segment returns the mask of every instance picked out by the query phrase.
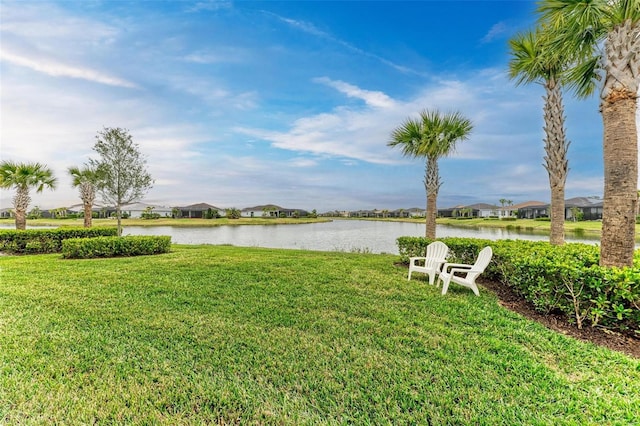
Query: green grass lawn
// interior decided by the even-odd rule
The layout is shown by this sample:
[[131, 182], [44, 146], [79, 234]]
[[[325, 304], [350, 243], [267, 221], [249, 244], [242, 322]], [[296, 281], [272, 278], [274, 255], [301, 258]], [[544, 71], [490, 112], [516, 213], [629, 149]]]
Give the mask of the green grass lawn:
[[406, 281], [406, 269], [393, 266], [398, 256], [210, 246], [174, 246], [172, 253], [150, 257], [86, 260], [62, 260], [59, 255], [0, 257], [0, 424], [260, 424], [567, 424], [637, 424], [640, 419], [640, 360], [560, 335], [500, 307], [495, 297], [484, 290], [478, 298], [466, 289], [453, 287], [445, 297], [423, 280]]
[[[518, 219], [513, 221], [509, 221], [497, 219], [480, 218], [466, 219], [462, 220], [450, 218], [439, 218], [438, 223], [440, 224], [461, 227], [477, 227], [500, 228], [507, 228], [516, 230], [531, 231], [550, 231], [550, 221], [539, 221], [531, 219]], [[566, 232], [588, 233], [601, 234], [602, 225], [602, 221], [565, 221], [564, 226]], [[636, 229], [640, 230], [637, 224]]]

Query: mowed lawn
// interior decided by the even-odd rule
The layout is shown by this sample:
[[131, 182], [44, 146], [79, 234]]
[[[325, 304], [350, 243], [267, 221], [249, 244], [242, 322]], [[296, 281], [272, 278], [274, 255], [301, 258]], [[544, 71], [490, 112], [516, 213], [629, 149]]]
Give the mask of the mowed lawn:
[[445, 297], [423, 280], [406, 281], [406, 269], [394, 266], [398, 256], [211, 246], [175, 246], [170, 254], [148, 257], [89, 260], [62, 260], [59, 255], [0, 257], [0, 424], [339, 424], [567, 424], [640, 424], [640, 360], [559, 335], [500, 307], [495, 297], [483, 289], [479, 298], [466, 289], [453, 287]]

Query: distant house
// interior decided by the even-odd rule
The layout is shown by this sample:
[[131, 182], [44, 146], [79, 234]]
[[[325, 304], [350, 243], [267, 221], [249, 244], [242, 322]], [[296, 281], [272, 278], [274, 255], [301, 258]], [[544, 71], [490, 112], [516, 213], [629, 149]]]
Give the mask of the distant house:
[[176, 210], [179, 212], [178, 216], [184, 218], [206, 218], [208, 214], [213, 214], [217, 211], [219, 216], [225, 216], [225, 210], [207, 203], [198, 203], [190, 205], [181, 207], [175, 207], [171, 210]]
[[415, 207], [417, 208], [410, 208], [406, 210], [408, 213], [410, 217], [426, 217], [426, 210], [422, 208], [423, 209], [419, 208]]
[[[462, 204], [457, 206], [446, 208], [442, 208], [438, 209], [437, 214], [438, 217], [448, 218], [453, 217], [457, 217], [461, 215], [459, 211], [465, 208]], [[425, 217], [426, 215], [426, 210], [425, 212]]]
[[[565, 200], [565, 219], [570, 220], [578, 219], [585, 220], [601, 220], [603, 213], [603, 202], [600, 198], [580, 197], [577, 197]], [[576, 214], [581, 217], [573, 218]]]
[[2, 208], [4, 209], [0, 209], [0, 218], [6, 219], [7, 218], [11, 218], [12, 216], [13, 209], [9, 208]]
[[[565, 212], [564, 216], [565, 220], [573, 220], [575, 215], [580, 216], [575, 219], [588, 220], [601, 220], [603, 211], [603, 202], [600, 198], [584, 197], [577, 197], [565, 200]], [[533, 219], [543, 217], [549, 217], [550, 213], [550, 203], [520, 207], [518, 210], [518, 218]]]
[[350, 211], [348, 217], [363, 218], [371, 217], [375, 217], [374, 211], [370, 210], [358, 210], [356, 211]]
[[485, 203], [478, 203], [470, 205], [464, 207], [467, 209], [471, 209], [473, 217], [477, 217], [481, 218], [486, 217], [498, 217], [498, 211], [499, 207], [498, 206]]
[[465, 206], [461, 205], [443, 209], [438, 209], [438, 216], [447, 218], [448, 217], [487, 217], [498, 216], [498, 211], [499, 207], [497, 206], [485, 203], [479, 203]]
[[546, 203], [539, 201], [529, 201], [525, 202], [519, 203], [518, 204], [500, 207], [498, 210], [498, 215], [500, 218], [509, 217], [517, 217], [521, 209], [526, 209], [532, 207], [540, 206], [544, 206]]
[[143, 213], [148, 212], [158, 214], [162, 217], [171, 217], [172, 213], [172, 209], [170, 207], [148, 204], [140, 202], [121, 206], [121, 211], [129, 217], [132, 218], [141, 218]]
[[301, 209], [295, 209], [285, 208], [271, 204], [245, 208], [241, 210], [241, 217], [266, 217], [270, 218], [287, 217], [303, 217], [309, 215], [308, 211]]
[[406, 209], [396, 209], [398, 210], [394, 210], [389, 213], [389, 217], [400, 218], [407, 218], [411, 217], [411, 213]]
[[549, 217], [549, 210], [550, 204], [534, 204], [523, 206], [518, 209], [517, 216], [520, 219], [534, 219], [542, 217]]

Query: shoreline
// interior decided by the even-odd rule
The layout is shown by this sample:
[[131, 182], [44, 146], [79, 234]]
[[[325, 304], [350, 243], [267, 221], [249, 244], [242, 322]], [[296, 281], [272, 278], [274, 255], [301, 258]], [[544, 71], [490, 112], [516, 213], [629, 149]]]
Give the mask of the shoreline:
[[[224, 218], [212, 219], [182, 218], [178, 219], [170, 218], [149, 219], [131, 218], [122, 220], [122, 226], [156, 227], [161, 226], [184, 227], [208, 227], [250, 225], [254, 226], [285, 225], [295, 225], [330, 222], [336, 220], [349, 220], [424, 223], [425, 218], [361, 218], [349, 217], [287, 218], [262, 218], [256, 217], [250, 218], [245, 217], [237, 219], [230, 219]], [[528, 233], [528, 232], [549, 234], [550, 230], [550, 222], [530, 219], [505, 220], [481, 218], [464, 219], [438, 218], [437, 225], [463, 229], [502, 229]], [[565, 221], [565, 233], [577, 236], [586, 235], [596, 237], [601, 236], [602, 221], [581, 221], [577, 222]], [[27, 219], [27, 226], [44, 227], [83, 227], [83, 219]], [[117, 221], [112, 218], [107, 219], [93, 219], [93, 226], [117, 226]], [[14, 219], [0, 219], [0, 228], [10, 229], [14, 227]], [[640, 225], [636, 224], [636, 235], [640, 237]]]

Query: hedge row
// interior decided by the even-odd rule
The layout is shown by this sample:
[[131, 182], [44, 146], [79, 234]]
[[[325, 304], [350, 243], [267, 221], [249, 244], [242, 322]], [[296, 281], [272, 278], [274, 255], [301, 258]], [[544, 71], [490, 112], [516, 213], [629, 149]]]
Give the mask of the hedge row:
[[102, 236], [113, 236], [117, 235], [117, 228], [110, 227], [76, 228], [70, 227], [68, 228], [42, 229], [14, 230], [0, 230], [0, 251], [12, 253], [23, 254], [54, 253], [60, 252], [62, 248], [62, 241], [72, 238], [92, 238]]
[[171, 237], [167, 236], [127, 236], [125, 237], [99, 237], [87, 239], [83, 238], [77, 238], [64, 240], [62, 244], [62, 257], [68, 259], [78, 259], [131, 256], [148, 255], [166, 253], [170, 252], [171, 245]]
[[[504, 283], [509, 286], [541, 312], [547, 313], [562, 313], [580, 328], [585, 324], [626, 331], [631, 330], [640, 335], [640, 252], [636, 252], [634, 268], [607, 268], [599, 266], [599, 248], [594, 245], [576, 243], [554, 246], [542, 241], [504, 240], [495, 241], [463, 238], [442, 238], [450, 248], [450, 262], [474, 263], [478, 251], [489, 244], [494, 252], [493, 258], [483, 277]], [[426, 246], [432, 241], [423, 238], [415, 237], [400, 237], [397, 241], [403, 263], [411, 256], [424, 256]]]

